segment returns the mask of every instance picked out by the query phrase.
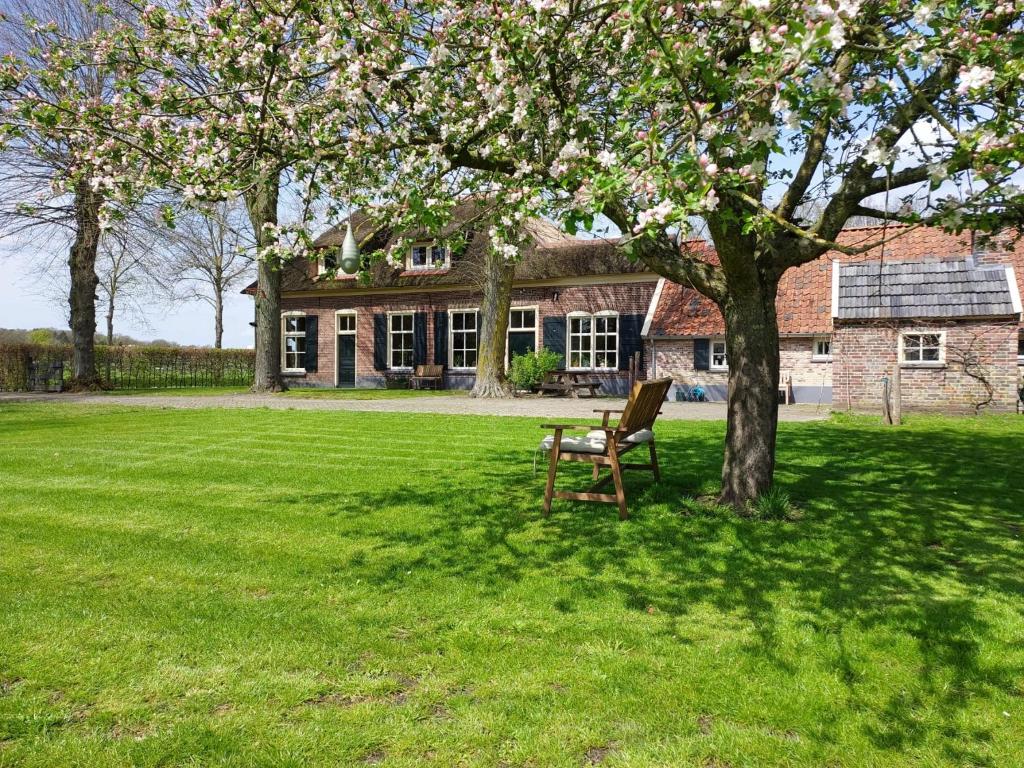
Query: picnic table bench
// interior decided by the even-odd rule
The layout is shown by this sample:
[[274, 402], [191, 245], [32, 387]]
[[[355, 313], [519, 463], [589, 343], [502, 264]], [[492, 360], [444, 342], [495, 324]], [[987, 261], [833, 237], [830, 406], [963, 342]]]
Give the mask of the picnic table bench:
[[538, 387], [538, 391], [543, 394], [566, 396], [577, 398], [582, 391], [588, 391], [591, 397], [596, 397], [600, 381], [582, 379], [583, 374], [579, 372], [558, 370], [546, 373], [542, 382]]

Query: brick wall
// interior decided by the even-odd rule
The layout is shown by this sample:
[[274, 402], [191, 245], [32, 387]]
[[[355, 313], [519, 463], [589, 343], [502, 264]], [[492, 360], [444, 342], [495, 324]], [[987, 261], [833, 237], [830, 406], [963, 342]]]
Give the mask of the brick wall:
[[[785, 337], [780, 340], [780, 370], [782, 383], [791, 378], [796, 402], [830, 402], [832, 390], [832, 362], [813, 360], [814, 337]], [[728, 373], [724, 371], [695, 371], [693, 361], [694, 343], [693, 339], [673, 340], [661, 339], [654, 344], [655, 355], [651, 355], [648, 341], [648, 359], [653, 359], [657, 376], [671, 376], [677, 384], [689, 387], [698, 385], [705, 389], [710, 399], [723, 400], [727, 395]]]
[[[350, 295], [289, 297], [282, 300], [282, 312], [297, 311], [318, 316], [318, 369], [316, 373], [287, 376], [292, 385], [334, 387], [336, 382], [336, 328], [335, 313], [339, 310], [356, 310], [356, 386], [382, 386], [386, 373], [374, 369], [374, 315], [390, 312], [422, 312], [427, 314], [427, 362], [434, 361], [434, 312], [462, 308], [479, 308], [480, 293], [466, 290], [426, 292], [354, 294]], [[648, 281], [579, 286], [518, 287], [513, 289], [512, 306], [534, 306], [538, 308], [538, 347], [544, 347], [543, 318], [552, 315], [563, 316], [572, 311], [595, 312], [612, 309], [622, 314], [646, 314], [656, 286], [656, 278]], [[606, 381], [606, 389], [617, 391], [623, 389], [626, 373], [616, 374], [595, 374], [594, 378]], [[472, 386], [473, 376], [455, 374], [449, 376], [449, 386]]]
[[919, 330], [930, 332], [945, 332], [945, 364], [936, 368], [901, 366], [902, 405], [906, 409], [963, 411], [972, 409], [987, 397], [984, 385], [968, 373], [973, 373], [987, 378], [993, 388], [993, 401], [988, 407], [994, 410], [1011, 410], [1015, 407], [1018, 372], [1016, 356], [1017, 322], [973, 321], [952, 321], [943, 323], [910, 323], [894, 327], [872, 324], [837, 323], [833, 336], [834, 380], [834, 407], [859, 410], [882, 411], [883, 376], [892, 376], [898, 353], [898, 330]]

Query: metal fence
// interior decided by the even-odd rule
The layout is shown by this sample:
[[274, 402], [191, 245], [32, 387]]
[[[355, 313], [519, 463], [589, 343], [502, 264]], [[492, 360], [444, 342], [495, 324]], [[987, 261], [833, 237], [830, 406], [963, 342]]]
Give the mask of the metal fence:
[[[95, 349], [97, 373], [104, 388], [129, 390], [163, 388], [193, 388], [220, 386], [250, 386], [253, 380], [255, 359], [254, 350], [150, 346], [115, 346], [97, 345]], [[72, 375], [72, 348], [68, 345], [0, 344], [0, 391], [60, 390]]]

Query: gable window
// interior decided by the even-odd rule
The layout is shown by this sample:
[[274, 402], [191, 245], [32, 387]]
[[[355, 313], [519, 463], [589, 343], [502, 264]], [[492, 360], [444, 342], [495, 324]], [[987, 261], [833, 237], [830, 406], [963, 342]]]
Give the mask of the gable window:
[[306, 318], [304, 314], [282, 315], [282, 367], [285, 372], [305, 372], [306, 332]]
[[568, 317], [568, 367], [572, 369], [591, 370], [618, 370], [618, 314], [612, 311], [603, 311], [593, 315], [582, 313], [571, 313]]
[[478, 340], [477, 329], [478, 311], [474, 310], [451, 310], [450, 315], [450, 367], [454, 369], [476, 369], [477, 359]]
[[711, 340], [710, 345], [710, 370], [724, 371], [728, 370], [728, 363], [726, 343], [725, 340]]
[[413, 331], [414, 313], [393, 313], [388, 316], [388, 358], [389, 368], [393, 370], [409, 370], [413, 368], [414, 348], [414, 335]]
[[905, 333], [900, 336], [900, 362], [909, 365], [934, 365], [944, 363], [944, 333]]
[[408, 265], [408, 270], [439, 269], [447, 269], [450, 265], [450, 250], [446, 247], [430, 243], [418, 243], [411, 247]]
[[831, 339], [827, 336], [815, 337], [813, 341], [812, 354], [812, 361], [819, 362], [831, 361], [832, 357], [831, 348]]
[[323, 256], [320, 260], [318, 273], [323, 274], [329, 271], [336, 270], [338, 267], [338, 252], [334, 249], [330, 249], [325, 251]]

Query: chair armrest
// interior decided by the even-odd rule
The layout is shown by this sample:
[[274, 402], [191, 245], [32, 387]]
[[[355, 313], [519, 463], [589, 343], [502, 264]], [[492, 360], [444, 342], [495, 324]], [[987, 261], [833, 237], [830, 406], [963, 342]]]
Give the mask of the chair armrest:
[[593, 427], [585, 425], [571, 424], [543, 424], [539, 426], [543, 429], [571, 430], [578, 429], [595, 429], [600, 427]]
[[596, 413], [623, 413], [624, 411], [620, 409], [594, 409], [593, 412]]

